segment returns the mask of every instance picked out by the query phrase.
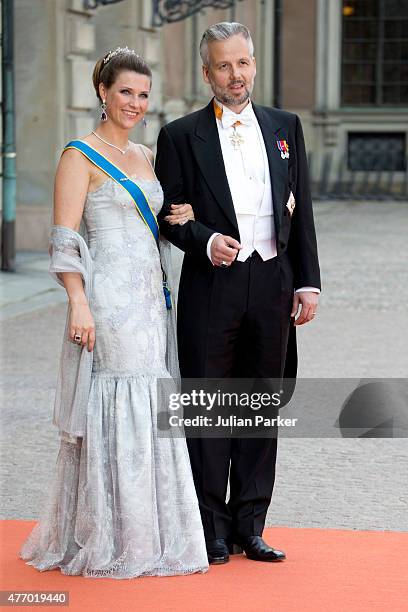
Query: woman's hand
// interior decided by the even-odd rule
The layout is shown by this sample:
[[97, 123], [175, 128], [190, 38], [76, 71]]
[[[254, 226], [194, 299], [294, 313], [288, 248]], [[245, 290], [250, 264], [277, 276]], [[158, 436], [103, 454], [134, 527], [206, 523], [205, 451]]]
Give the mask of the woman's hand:
[[[71, 308], [69, 330], [70, 340], [79, 346], [87, 346], [87, 350], [92, 353], [95, 343], [95, 327], [94, 320], [87, 301], [86, 301], [76, 302], [70, 301]], [[75, 339], [76, 337], [81, 339], [77, 341]]]
[[194, 221], [195, 219], [193, 210], [190, 204], [186, 203], [182, 204], [172, 204], [170, 207], [171, 211], [170, 215], [168, 215], [163, 219], [171, 225], [177, 225], [175, 224], [184, 225], [188, 221]]

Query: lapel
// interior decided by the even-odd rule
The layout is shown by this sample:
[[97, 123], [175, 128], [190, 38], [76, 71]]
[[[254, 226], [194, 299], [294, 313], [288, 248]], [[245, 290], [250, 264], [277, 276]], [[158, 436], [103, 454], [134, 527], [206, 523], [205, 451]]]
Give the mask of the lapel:
[[226, 174], [213, 106], [213, 100], [209, 104], [199, 112], [195, 132], [190, 136], [192, 148], [198, 164], [203, 175], [214, 197], [228, 218], [233, 224], [239, 235], [237, 221], [231, 194]]
[[263, 137], [268, 159], [272, 190], [272, 194], [276, 233], [278, 236], [281, 225], [282, 213], [286, 195], [288, 182], [288, 160], [280, 158], [282, 157], [277, 145], [277, 140], [288, 139], [288, 135], [284, 129], [276, 118], [274, 113], [252, 103], [253, 108], [259, 124]]

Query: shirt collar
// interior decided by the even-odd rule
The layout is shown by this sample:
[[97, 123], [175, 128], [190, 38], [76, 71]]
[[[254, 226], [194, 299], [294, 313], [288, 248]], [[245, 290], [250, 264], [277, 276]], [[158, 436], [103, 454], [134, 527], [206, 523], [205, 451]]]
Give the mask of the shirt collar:
[[250, 98], [248, 103], [240, 113], [236, 113], [224, 105], [218, 100], [214, 96], [214, 108], [217, 119], [219, 120], [224, 128], [230, 127], [234, 122], [239, 121], [240, 123], [250, 125], [254, 121], [255, 117], [252, 104]]

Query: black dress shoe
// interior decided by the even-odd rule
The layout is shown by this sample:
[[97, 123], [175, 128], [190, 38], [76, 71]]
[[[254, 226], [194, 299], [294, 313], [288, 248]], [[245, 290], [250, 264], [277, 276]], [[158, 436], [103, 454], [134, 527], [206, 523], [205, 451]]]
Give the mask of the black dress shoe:
[[226, 564], [229, 560], [229, 552], [227, 544], [226, 539], [219, 538], [214, 540], [208, 541], [207, 540], [206, 544], [208, 559], [209, 564]]
[[286, 557], [285, 553], [282, 551], [274, 549], [265, 543], [261, 536], [251, 536], [245, 537], [235, 538], [235, 541], [232, 552], [235, 554], [244, 551], [248, 559], [267, 562], [279, 561], [283, 561]]

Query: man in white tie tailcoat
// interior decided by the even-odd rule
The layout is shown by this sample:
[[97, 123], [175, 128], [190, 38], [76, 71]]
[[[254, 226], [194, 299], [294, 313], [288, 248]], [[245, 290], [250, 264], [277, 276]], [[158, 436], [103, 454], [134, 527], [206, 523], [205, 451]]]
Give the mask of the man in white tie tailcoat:
[[[178, 304], [178, 334], [180, 369], [183, 378], [231, 378], [276, 379], [296, 377], [297, 359], [295, 328], [310, 321], [316, 316], [320, 283], [320, 276], [304, 139], [299, 118], [291, 113], [254, 104], [251, 99], [256, 71], [253, 45], [249, 30], [239, 23], [219, 23], [205, 31], [200, 46], [204, 79], [211, 87], [214, 96], [207, 107], [162, 127], [158, 141], [156, 171], [164, 191], [165, 201], [159, 220], [162, 233], [185, 253], [180, 282]], [[210, 564], [227, 563], [230, 552], [244, 550], [247, 558], [260, 561], [282, 561], [286, 554], [267, 545], [262, 536], [268, 507], [271, 499], [275, 476], [277, 436], [266, 438], [191, 438], [187, 440], [204, 530]], [[183, 225], [171, 224], [166, 217], [171, 204], [191, 202], [196, 219]], [[226, 503], [228, 478], [230, 483], [230, 498]]]

